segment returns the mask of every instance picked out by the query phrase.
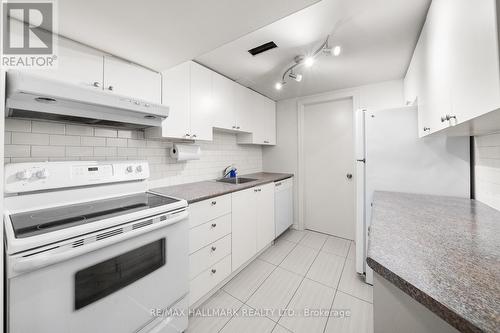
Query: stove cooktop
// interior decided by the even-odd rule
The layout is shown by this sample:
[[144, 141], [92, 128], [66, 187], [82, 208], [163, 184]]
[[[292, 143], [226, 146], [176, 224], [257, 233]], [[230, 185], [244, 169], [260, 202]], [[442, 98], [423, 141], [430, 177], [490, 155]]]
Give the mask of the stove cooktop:
[[16, 238], [24, 238], [76, 226], [101, 220], [144, 210], [170, 204], [179, 201], [178, 199], [162, 196], [147, 192], [136, 194], [123, 196], [107, 199], [87, 202], [71, 205], [57, 207], [20, 213], [10, 215], [11, 220], [14, 232]]

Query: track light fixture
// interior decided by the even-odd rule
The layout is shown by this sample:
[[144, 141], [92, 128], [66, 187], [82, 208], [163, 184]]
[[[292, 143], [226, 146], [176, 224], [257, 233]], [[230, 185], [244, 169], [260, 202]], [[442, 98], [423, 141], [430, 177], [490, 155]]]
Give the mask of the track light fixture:
[[311, 67], [314, 65], [316, 57], [322, 54], [333, 56], [338, 56], [342, 53], [342, 49], [339, 45], [332, 47], [329, 46], [328, 41], [330, 36], [328, 36], [323, 43], [313, 54], [305, 56], [299, 55], [294, 58], [294, 64], [287, 68], [283, 74], [281, 80], [275, 84], [275, 90], [281, 90], [286, 83], [287, 76], [297, 82], [301, 82], [303, 77], [302, 74], [295, 74], [294, 69], [300, 65], [304, 65], [306, 67]]

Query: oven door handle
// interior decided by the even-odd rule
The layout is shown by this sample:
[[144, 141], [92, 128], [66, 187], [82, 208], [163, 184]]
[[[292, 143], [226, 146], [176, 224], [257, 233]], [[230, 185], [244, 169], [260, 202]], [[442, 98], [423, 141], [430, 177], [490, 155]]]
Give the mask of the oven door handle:
[[34, 255], [31, 257], [20, 259], [13, 263], [13, 270], [17, 273], [23, 273], [37, 269], [74, 258], [83, 254], [97, 250], [136, 236], [140, 234], [161, 228], [167, 227], [189, 217], [189, 214], [186, 210], [172, 215], [172, 217], [168, 218], [167, 223], [156, 223], [147, 227], [139, 229], [112, 237], [99, 241], [93, 242], [89, 244], [62, 252], [56, 253], [49, 251], [45, 253]]

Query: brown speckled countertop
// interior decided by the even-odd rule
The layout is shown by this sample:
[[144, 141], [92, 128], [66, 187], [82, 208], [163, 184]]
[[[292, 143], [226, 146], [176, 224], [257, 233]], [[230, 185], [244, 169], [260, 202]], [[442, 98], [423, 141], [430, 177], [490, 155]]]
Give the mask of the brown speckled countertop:
[[293, 174], [260, 172], [244, 175], [240, 175], [241, 178], [253, 178], [257, 180], [241, 184], [231, 184], [220, 182], [213, 180], [190, 183], [182, 184], [173, 186], [154, 188], [150, 190], [161, 194], [187, 200], [189, 204], [192, 203], [204, 200], [221, 195], [238, 191], [248, 188], [293, 177]]
[[375, 271], [459, 330], [465, 332], [500, 332], [500, 212], [474, 200], [459, 198], [387, 192], [375, 192], [370, 233], [367, 263]]

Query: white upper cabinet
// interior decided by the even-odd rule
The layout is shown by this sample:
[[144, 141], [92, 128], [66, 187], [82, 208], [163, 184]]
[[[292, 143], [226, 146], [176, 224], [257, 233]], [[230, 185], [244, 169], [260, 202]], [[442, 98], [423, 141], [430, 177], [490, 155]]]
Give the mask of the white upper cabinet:
[[114, 92], [120, 95], [129, 96], [143, 101], [147, 101], [157, 103], [161, 103], [161, 76], [160, 74], [131, 63], [126, 62], [110, 56], [104, 56], [104, 82], [103, 87], [105, 91]]
[[191, 65], [190, 99], [191, 139], [198, 140], [212, 140], [213, 136], [214, 102], [212, 94], [212, 71], [196, 63], [192, 62]]
[[102, 89], [103, 73], [103, 55], [97, 51], [67, 39], [63, 38], [57, 38], [58, 45], [57, 62], [57, 67], [50, 70], [46, 69], [34, 71], [30, 69], [30, 73], [35, 73], [51, 79], [63, 81], [75, 84], [92, 89]]
[[147, 134], [151, 134], [150, 131], [158, 132], [154, 136], [176, 138], [189, 138], [191, 130], [190, 123], [190, 63], [188, 62], [177, 66], [162, 75], [162, 102], [169, 107], [169, 117], [163, 122], [161, 130], [157, 129], [147, 130]]
[[483, 0], [479, 1], [467, 0], [453, 0], [447, 9], [452, 20], [451, 43], [451, 55], [449, 60], [453, 69], [451, 77], [452, 89], [453, 112], [459, 122], [463, 122], [500, 107], [500, 80], [499, 59], [496, 0]]
[[224, 129], [234, 130], [236, 126], [235, 113], [235, 95], [238, 88], [238, 84], [231, 80], [221, 75], [214, 72], [212, 76], [213, 90], [214, 116], [213, 123], [214, 127]]
[[272, 100], [251, 90], [251, 94], [247, 97], [248, 99], [245, 104], [245, 109], [243, 109], [248, 119], [246, 119], [249, 134], [243, 133], [238, 135], [238, 143], [245, 144], [274, 145], [276, 144], [276, 103]]
[[480, 117], [500, 108], [500, 79], [496, 0], [477, 1], [469, 0], [434, 0], [431, 4], [428, 14], [404, 81], [406, 102], [418, 101], [419, 135], [422, 136], [443, 130], [453, 135], [460, 133], [464, 135], [482, 134], [481, 126], [487, 123], [488, 132], [500, 129], [500, 125], [494, 129], [485, 118], [476, 123]]

